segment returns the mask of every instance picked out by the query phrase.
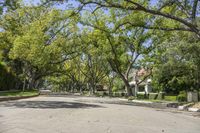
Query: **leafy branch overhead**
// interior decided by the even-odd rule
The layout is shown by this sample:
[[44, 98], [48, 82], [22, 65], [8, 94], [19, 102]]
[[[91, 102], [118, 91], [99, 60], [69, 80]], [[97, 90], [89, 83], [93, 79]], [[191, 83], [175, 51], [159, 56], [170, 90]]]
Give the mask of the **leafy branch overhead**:
[[[128, 14], [135, 14], [145, 15], [145, 16], [148, 20], [146, 23], [142, 24], [135, 24], [133, 19], [121, 23], [118, 27], [125, 25], [128, 25], [134, 27], [142, 27], [148, 29], [154, 29], [170, 31], [187, 31], [194, 32], [199, 38], [200, 36], [200, 28], [198, 24], [199, 19], [198, 19], [200, 7], [199, 4], [199, 0], [193, 0], [189, 1], [187, 0], [183, 0], [182, 2], [174, 0], [159, 1], [156, 3], [150, 3], [151, 1], [126, 0], [119, 1], [109, 0], [108, 0], [79, 0], [82, 4], [86, 6], [91, 4], [96, 6], [95, 7], [94, 12], [98, 9], [103, 8], [111, 9], [113, 8], [127, 13], [125, 17], [130, 15]], [[163, 21], [165, 21], [172, 24], [168, 25]]]

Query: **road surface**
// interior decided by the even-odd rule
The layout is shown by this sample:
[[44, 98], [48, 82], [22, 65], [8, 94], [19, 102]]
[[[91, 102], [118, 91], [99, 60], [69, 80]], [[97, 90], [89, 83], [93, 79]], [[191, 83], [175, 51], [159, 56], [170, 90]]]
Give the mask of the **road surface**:
[[[13, 101], [0, 102], [0, 133], [164, 133], [200, 133], [200, 119], [199, 114], [195, 113], [196, 114], [182, 112], [178, 112], [174, 110], [164, 109], [160, 109], [119, 104], [113, 104], [105, 102], [103, 98], [93, 98], [81, 97], [65, 96], [61, 97], [53, 96], [49, 97], [42, 96], [38, 97]], [[113, 100], [107, 99], [108, 102]]]

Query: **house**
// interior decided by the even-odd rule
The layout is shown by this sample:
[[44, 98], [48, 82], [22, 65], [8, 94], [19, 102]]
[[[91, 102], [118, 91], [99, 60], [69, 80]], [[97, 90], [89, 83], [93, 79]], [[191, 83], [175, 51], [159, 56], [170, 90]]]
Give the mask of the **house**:
[[130, 74], [131, 82], [129, 82], [129, 83], [133, 90], [135, 96], [138, 92], [142, 92], [148, 94], [151, 92], [152, 92], [151, 81], [151, 79], [149, 78], [151, 74], [151, 72], [147, 70], [146, 70], [143, 68], [139, 69], [132, 69], [131, 76]]

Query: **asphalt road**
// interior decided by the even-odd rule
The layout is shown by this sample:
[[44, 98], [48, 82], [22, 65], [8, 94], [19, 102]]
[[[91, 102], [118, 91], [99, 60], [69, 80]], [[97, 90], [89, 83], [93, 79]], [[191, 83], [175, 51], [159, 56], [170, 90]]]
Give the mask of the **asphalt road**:
[[94, 98], [78, 97], [64, 96], [66, 97], [43, 97], [39, 97], [31, 98], [27, 99], [14, 101], [0, 102], [0, 133], [164, 133], [200, 133], [200, 119], [199, 114], [195, 114], [180, 112], [174, 110], [164, 109], [160, 109], [119, 104], [111, 104], [111, 102], [107, 103], [106, 101], [112, 101], [113, 99]]

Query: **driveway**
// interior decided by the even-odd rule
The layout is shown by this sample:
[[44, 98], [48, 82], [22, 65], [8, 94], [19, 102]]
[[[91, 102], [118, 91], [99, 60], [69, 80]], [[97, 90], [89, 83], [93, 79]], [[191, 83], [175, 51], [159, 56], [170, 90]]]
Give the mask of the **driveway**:
[[179, 112], [175, 110], [150, 108], [130, 105], [117, 104], [117, 99], [101, 98], [95, 98], [67, 96], [42, 96], [38, 97], [13, 101], [0, 102], [0, 133], [163, 133], [200, 133], [200, 120], [199, 113], [191, 113]]

